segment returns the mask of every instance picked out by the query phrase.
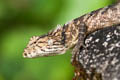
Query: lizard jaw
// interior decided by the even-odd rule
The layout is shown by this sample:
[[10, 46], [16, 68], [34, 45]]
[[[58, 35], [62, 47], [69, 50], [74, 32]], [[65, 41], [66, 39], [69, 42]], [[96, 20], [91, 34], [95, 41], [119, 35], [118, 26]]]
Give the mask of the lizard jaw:
[[53, 56], [63, 54], [65, 53], [67, 49], [65, 48], [64, 48], [53, 50], [50, 49], [50, 51], [48, 50], [44, 51], [39, 49], [35, 50], [26, 48], [23, 53], [23, 57], [26, 58], [33, 58], [47, 56]]

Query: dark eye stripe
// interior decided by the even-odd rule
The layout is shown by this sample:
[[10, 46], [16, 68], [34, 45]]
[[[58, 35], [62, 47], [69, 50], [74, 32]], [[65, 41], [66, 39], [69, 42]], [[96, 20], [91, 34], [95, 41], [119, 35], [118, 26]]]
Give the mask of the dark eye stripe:
[[45, 41], [38, 41], [38, 43], [48, 43]]
[[60, 43], [53, 43], [53, 45], [60, 45]]

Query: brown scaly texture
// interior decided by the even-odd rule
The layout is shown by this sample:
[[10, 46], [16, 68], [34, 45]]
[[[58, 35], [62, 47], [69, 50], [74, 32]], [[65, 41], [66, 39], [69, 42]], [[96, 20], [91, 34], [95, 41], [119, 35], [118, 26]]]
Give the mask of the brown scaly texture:
[[77, 68], [81, 67], [80, 66], [77, 56], [78, 56], [77, 52], [80, 52], [81, 45], [82, 47], [84, 43], [84, 39], [86, 36], [87, 35], [95, 31], [103, 28], [112, 26], [113, 25], [120, 24], [120, 3], [118, 3], [116, 4], [102, 8], [97, 10], [84, 15], [69, 22], [62, 27], [63, 26], [59, 26], [54, 30], [50, 32], [46, 35], [40, 36], [35, 36], [30, 39], [30, 41], [24, 51], [23, 56], [26, 58], [32, 58], [42, 56], [50, 56], [62, 54], [66, 52], [69, 48], [73, 48], [72, 64]]

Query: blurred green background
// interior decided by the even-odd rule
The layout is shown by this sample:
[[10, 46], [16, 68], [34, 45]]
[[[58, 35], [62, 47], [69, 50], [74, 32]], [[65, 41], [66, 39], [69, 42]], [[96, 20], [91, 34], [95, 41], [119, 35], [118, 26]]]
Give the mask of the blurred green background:
[[71, 80], [74, 75], [74, 66], [73, 68], [70, 62], [71, 55], [69, 50], [65, 55], [63, 55], [50, 57], [42, 57], [34, 59], [24, 59], [22, 56], [23, 51], [26, 46], [28, 42], [30, 37], [34, 35], [38, 36], [46, 33], [50, 30], [54, 28], [58, 24], [62, 24], [62, 25], [68, 21], [69, 21], [82, 15], [91, 11], [105, 6], [114, 3], [114, 0], [0, 0], [0, 80]]

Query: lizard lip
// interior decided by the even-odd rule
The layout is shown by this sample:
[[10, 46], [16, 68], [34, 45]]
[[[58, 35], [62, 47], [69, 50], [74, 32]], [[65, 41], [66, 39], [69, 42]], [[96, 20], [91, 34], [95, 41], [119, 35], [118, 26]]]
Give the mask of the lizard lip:
[[[34, 58], [36, 56], [31, 54], [32, 53], [29, 54], [24, 52], [23, 55], [24, 58]], [[33, 52], [33, 54], [34, 54], [34, 53]]]
[[27, 47], [27, 48], [24, 49], [23, 56], [25, 58], [32, 58], [46, 56], [52, 56], [56, 55], [63, 54], [66, 52], [67, 48], [63, 47], [64, 48], [59, 47], [55, 49], [56, 48], [49, 49], [43, 50], [45, 49], [38, 49], [40, 48], [36, 49], [35, 49]]

